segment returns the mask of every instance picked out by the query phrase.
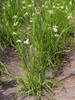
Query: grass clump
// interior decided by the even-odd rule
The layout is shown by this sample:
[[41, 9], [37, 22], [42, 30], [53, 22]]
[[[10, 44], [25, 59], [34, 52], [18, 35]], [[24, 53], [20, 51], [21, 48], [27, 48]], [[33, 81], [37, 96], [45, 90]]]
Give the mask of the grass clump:
[[5, 40], [8, 44], [8, 42], [15, 47], [18, 51], [22, 61], [23, 66], [20, 66], [21, 70], [24, 72], [25, 76], [25, 78], [17, 78], [11, 75], [7, 72], [9, 75], [15, 78], [24, 86], [21, 86], [21, 90], [23, 90], [23, 93], [26, 94], [31, 95], [29, 94], [34, 94], [40, 97], [44, 94], [46, 95], [46, 92], [53, 93], [51, 87], [53, 87], [56, 85], [54, 81], [52, 80], [47, 80], [46, 73], [47, 68], [49, 67], [50, 69], [55, 68], [60, 69], [62, 64], [62, 54], [67, 50], [64, 50], [66, 43], [68, 36], [69, 38], [69, 32], [68, 34], [69, 29], [74, 25], [69, 25], [69, 20], [70, 20], [74, 17], [72, 16], [73, 2], [75, 1], [70, 0], [64, 1], [66, 0], [61, 1], [61, 0], [39, 0], [40, 1], [36, 0], [17, 0], [19, 1], [13, 0], [8, 0], [7, 2], [3, 3], [2, 19], [3, 27], [6, 32], [7, 33], [2, 34], [2, 37], [4, 34], [5, 38]]

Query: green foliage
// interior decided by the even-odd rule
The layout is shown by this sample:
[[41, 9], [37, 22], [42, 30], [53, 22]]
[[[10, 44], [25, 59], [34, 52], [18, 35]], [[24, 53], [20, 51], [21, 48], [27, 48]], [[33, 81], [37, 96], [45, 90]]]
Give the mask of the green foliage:
[[48, 67], [53, 68], [57, 67], [55, 68], [59, 69], [61, 67], [62, 63], [62, 58], [61, 60], [62, 55], [65, 51], [64, 50], [65, 44], [66, 46], [66, 41], [69, 35], [68, 30], [74, 25], [69, 25], [69, 20], [71, 20], [73, 16], [72, 17], [72, 12], [73, 6], [72, 2], [75, 2], [71, 0], [70, 1], [69, 3], [69, 0], [52, 0], [28, 0], [8, 0], [7, 2], [3, 3], [2, 16], [2, 24], [5, 31], [0, 35], [0, 37], [4, 37], [5, 38], [1, 38], [7, 43], [9, 43], [17, 49], [21, 58], [23, 64], [24, 65], [19, 67], [23, 70], [23, 71], [25, 74], [25, 78], [16, 78], [11, 75], [7, 72], [10, 76], [14, 78], [22, 84], [21, 89], [21, 90], [25, 92], [22, 92], [29, 95], [32, 94], [34, 94], [39, 96], [43, 95], [43, 92], [46, 96], [46, 91], [52, 93], [51, 87], [54, 87], [55, 82], [50, 80], [48, 83], [46, 79], [46, 74], [45, 74]]

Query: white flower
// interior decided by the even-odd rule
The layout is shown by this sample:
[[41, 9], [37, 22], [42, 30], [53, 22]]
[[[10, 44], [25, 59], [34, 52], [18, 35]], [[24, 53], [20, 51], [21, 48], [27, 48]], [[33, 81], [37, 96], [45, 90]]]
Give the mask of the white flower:
[[55, 28], [53, 29], [54, 31], [55, 32], [59, 31]]
[[15, 25], [13, 26], [17, 26], [18, 22], [17, 22], [13, 24]]
[[30, 53], [32, 50], [32, 45], [30, 45]]
[[30, 1], [33, 3], [34, 3], [34, 1]]
[[55, 5], [53, 5], [53, 8], [55, 8]]
[[18, 33], [14, 32], [13, 31], [13, 35], [16, 35]]
[[31, 24], [33, 21], [34, 20], [30, 20]]
[[57, 4], [58, 6], [60, 5], [58, 4]]
[[59, 34], [56, 34], [53, 36], [58, 37], [59, 37]]
[[8, 26], [8, 22], [6, 22], [6, 26]]
[[22, 4], [25, 4], [26, 2], [27, 1], [22, 1]]
[[46, 0], [45, 5], [47, 2]]
[[36, 11], [36, 6], [35, 9]]
[[66, 13], [69, 11], [65, 10]]
[[34, 16], [36, 14], [34, 13], [31, 15]]
[[62, 3], [65, 4], [65, 2]]
[[49, 29], [51, 29], [50, 25], [48, 28]]
[[38, 14], [40, 14], [40, 12], [35, 12]]
[[22, 41], [20, 40], [15, 41], [20, 43]]
[[59, 9], [59, 7], [55, 7], [58, 9]]
[[27, 8], [23, 6], [22, 8], [25, 9]]
[[29, 18], [32, 20], [33, 20], [33, 18]]
[[28, 7], [31, 7], [33, 5], [28, 5]]
[[5, 9], [5, 7], [3, 6], [4, 11]]
[[27, 27], [28, 31], [30, 28], [31, 27]]
[[61, 7], [61, 9], [65, 7], [61, 6], [60, 9]]
[[68, 7], [66, 5], [66, 10], [68, 10]]
[[53, 10], [49, 10], [47, 11], [51, 14], [53, 14]]
[[11, 6], [8, 2], [8, 7], [10, 7]]
[[70, 0], [69, 5], [72, 5], [72, 2]]
[[31, 5], [34, 6], [34, 4]]
[[14, 15], [13, 18], [17, 18], [17, 15]]
[[70, 13], [68, 17], [68, 19], [72, 18], [72, 14]]
[[59, 30], [57, 28], [59, 27], [55, 26], [53, 28], [54, 32], [57, 32]]
[[42, 7], [45, 7], [45, 5], [42, 5]]
[[55, 25], [54, 27], [56, 28], [59, 27]]
[[68, 19], [72, 18], [72, 16], [68, 16]]
[[29, 39], [25, 40], [27, 41], [24, 41], [25, 44], [29, 44]]
[[39, 6], [37, 10], [41, 9], [40, 8]]
[[45, 6], [45, 8], [48, 8], [48, 6]]
[[28, 15], [28, 13], [27, 11], [24, 15], [24, 16], [27, 15]]

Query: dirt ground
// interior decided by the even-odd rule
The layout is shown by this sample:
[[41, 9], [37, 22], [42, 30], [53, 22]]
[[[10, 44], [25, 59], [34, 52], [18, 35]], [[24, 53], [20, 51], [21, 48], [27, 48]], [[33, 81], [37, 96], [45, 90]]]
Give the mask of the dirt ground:
[[57, 77], [57, 80], [65, 86], [65, 89], [57, 88], [56, 87], [55, 92], [57, 100], [59, 99], [60, 100], [75, 100], [75, 48], [74, 46], [74, 51], [73, 51], [67, 55], [69, 60], [67, 63], [65, 63], [61, 74]]
[[[67, 59], [68, 59], [67, 63], [64, 63], [64, 66], [62, 70], [61, 74], [56, 77], [57, 81], [61, 83], [65, 86], [65, 89], [63, 89], [60, 87], [58, 87], [54, 89], [55, 95], [56, 100], [75, 100], [75, 41], [74, 44], [74, 50], [67, 54]], [[16, 80], [14, 80], [7, 75], [3, 76], [2, 77], [2, 84], [0, 86], [0, 100], [27, 100], [26, 97], [21, 98], [21, 96], [15, 96], [17, 90], [18, 88], [14, 85], [18, 85], [17, 84]], [[22, 65], [21, 64], [21, 62], [18, 54], [16, 50], [12, 49], [10, 50], [5, 50], [5, 53], [4, 51], [3, 55], [0, 60], [5, 64], [10, 73], [18, 77], [21, 76], [23, 77], [24, 75], [24, 73], [18, 68], [18, 65]], [[31, 98], [28, 100], [34, 100], [33, 97], [29, 97]], [[47, 98], [43, 98], [43, 100], [48, 100]], [[17, 64], [18, 64], [17, 66], [16, 64]]]

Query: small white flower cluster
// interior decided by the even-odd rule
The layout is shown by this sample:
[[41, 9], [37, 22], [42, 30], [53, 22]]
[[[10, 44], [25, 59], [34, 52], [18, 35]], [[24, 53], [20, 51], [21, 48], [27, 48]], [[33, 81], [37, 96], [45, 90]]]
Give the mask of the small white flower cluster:
[[34, 22], [32, 21], [34, 20], [30, 20], [30, 23]]
[[20, 40], [15, 41], [18, 43], [19, 43], [22, 41]]
[[58, 9], [61, 7], [56, 7]]
[[71, 12], [68, 17], [68, 19], [73, 18]]
[[59, 31], [58, 30], [58, 28], [57, 30], [58, 26], [53, 26], [54, 33], [55, 32]]
[[30, 18], [30, 23], [32, 23], [33, 22], [33, 18]]
[[34, 46], [30, 45], [30, 49], [29, 47], [30, 53], [32, 52], [32, 47]]
[[57, 30], [58, 26], [54, 25], [56, 26], [53, 26], [53, 31], [57, 34], [53, 35], [56, 37], [60, 37], [58, 36], [60, 35], [55, 32], [58, 32], [58, 28]]
[[34, 6], [34, 4], [31, 5]]
[[42, 5], [42, 7], [45, 7], [45, 5]]
[[40, 10], [39, 12], [40, 7], [36, 8], [35, 6], [35, 12], [36, 14], [40, 14]]
[[41, 13], [37, 11], [36, 14], [40, 14]]
[[6, 6], [10, 7], [12, 5], [9, 4]]
[[48, 13], [53, 14], [53, 10], [48, 10]]
[[66, 5], [66, 10], [68, 10], [68, 7]]
[[54, 6], [53, 4], [53, 8], [56, 8], [55, 4]]
[[27, 8], [23, 6], [22, 8], [25, 9]]
[[59, 6], [61, 4], [56, 4]]
[[13, 35], [17, 35], [17, 33], [15, 32], [13, 32]]
[[4, 11], [5, 10], [5, 6], [3, 6]]
[[48, 8], [48, 6], [43, 4], [42, 7], [43, 8]]
[[51, 29], [50, 25], [49, 27], [48, 25], [48, 29]]
[[48, 24], [48, 29], [51, 29], [50, 24]]
[[59, 34], [56, 34], [53, 36], [58, 37], [59, 37]]
[[65, 7], [61, 6], [59, 7], [62, 9]]
[[33, 0], [30, 2], [34, 3], [34, 1]]
[[29, 4], [28, 7], [32, 7], [33, 6]]
[[53, 8], [60, 9], [60, 8], [63, 9], [65, 7], [63, 6], [59, 6], [59, 4], [56, 5], [58, 6], [53, 5]]
[[31, 27], [27, 27], [27, 30], [31, 29], [29, 28]]
[[28, 12], [27, 11], [24, 15], [24, 18], [27, 14], [28, 16]]
[[45, 4], [49, 3], [47, 2], [46, 0]]
[[28, 38], [25, 42], [24, 40], [24, 44], [29, 44], [29, 40]]
[[46, 5], [48, 2], [46, 0], [45, 4], [42, 4], [42, 8], [48, 8], [48, 5]]
[[17, 26], [18, 22], [17, 22], [13, 24], [15, 25], [13, 26]]
[[6, 23], [6, 26], [8, 26], [8, 20]]
[[72, 5], [72, 2], [70, 0], [69, 5]]
[[34, 13], [31, 15], [34, 16], [36, 14]]
[[33, 9], [37, 10], [36, 7]]
[[26, 2], [27, 1], [22, 1], [22, 4], [25, 4]]
[[45, 6], [45, 8], [48, 8], [48, 6]]
[[17, 17], [17, 15], [14, 15], [13, 18], [16, 19]]
[[[24, 44], [29, 44], [29, 40], [28, 38], [25, 42], [24, 40]], [[15, 42], [20, 43], [22, 41], [19, 39]]]

